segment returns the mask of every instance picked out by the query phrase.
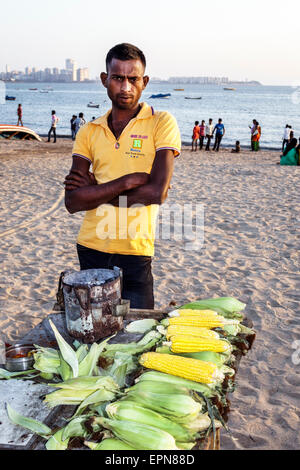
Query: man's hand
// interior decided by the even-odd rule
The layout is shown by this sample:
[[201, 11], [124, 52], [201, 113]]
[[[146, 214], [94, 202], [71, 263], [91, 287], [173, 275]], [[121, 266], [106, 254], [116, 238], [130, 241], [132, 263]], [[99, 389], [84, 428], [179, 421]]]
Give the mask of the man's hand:
[[127, 184], [128, 186], [127, 190], [130, 190], [146, 184], [149, 182], [150, 176], [149, 174], [145, 173], [140, 173], [136, 172], [131, 174], [126, 175], [123, 177], [126, 182], [126, 186]]
[[87, 174], [78, 169], [74, 169], [70, 171], [70, 172], [66, 177], [64, 182], [66, 191], [78, 189], [79, 188], [88, 186], [97, 185], [97, 182], [95, 177], [93, 173], [89, 172]]

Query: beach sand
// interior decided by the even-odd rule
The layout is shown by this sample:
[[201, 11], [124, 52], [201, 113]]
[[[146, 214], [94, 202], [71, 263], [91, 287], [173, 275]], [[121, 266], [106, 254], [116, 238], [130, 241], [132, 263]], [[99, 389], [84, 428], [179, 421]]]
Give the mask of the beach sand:
[[[299, 407], [300, 366], [292, 363], [294, 341], [300, 341], [299, 312], [300, 290], [299, 265], [300, 213], [299, 194], [299, 168], [277, 166], [280, 152], [262, 151], [254, 154], [245, 150], [239, 155], [231, 154], [228, 149], [215, 153], [193, 153], [186, 147], [177, 161], [167, 204], [180, 203], [204, 204], [205, 214], [205, 231], [204, 244], [195, 251], [186, 250], [186, 241], [157, 240], [154, 267], [156, 308], [166, 307], [171, 300], [180, 304], [200, 298], [223, 296], [233, 296], [247, 304], [246, 314], [253, 322], [258, 335], [252, 350], [242, 361], [237, 378], [237, 390], [232, 396], [229, 426], [234, 439], [222, 431], [222, 449], [296, 449], [300, 448]], [[70, 139], [58, 139], [57, 143], [0, 141], [1, 215], [0, 228], [2, 276], [0, 288], [0, 329], [10, 341], [18, 340], [47, 315], [53, 307], [60, 272], [69, 268], [79, 269], [75, 246], [77, 233], [84, 214], [69, 215], [65, 209], [63, 181], [70, 168], [72, 143]]]

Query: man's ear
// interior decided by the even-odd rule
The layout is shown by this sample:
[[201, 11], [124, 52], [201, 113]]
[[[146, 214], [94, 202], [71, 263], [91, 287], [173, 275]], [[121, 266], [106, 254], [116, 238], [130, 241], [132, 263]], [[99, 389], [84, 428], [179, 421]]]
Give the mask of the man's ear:
[[100, 75], [100, 78], [102, 83], [105, 88], [107, 88], [107, 80], [108, 74], [104, 72], [103, 71]]
[[148, 84], [150, 79], [149, 76], [144, 76], [143, 78], [144, 90]]

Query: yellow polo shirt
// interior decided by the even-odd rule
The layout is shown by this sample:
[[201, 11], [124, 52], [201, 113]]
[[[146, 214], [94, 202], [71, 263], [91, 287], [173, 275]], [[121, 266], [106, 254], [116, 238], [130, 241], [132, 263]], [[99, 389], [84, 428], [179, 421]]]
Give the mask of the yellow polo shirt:
[[[180, 134], [176, 120], [170, 113], [154, 111], [148, 104], [142, 102], [142, 107], [138, 115], [128, 123], [117, 141], [116, 138], [108, 127], [107, 118], [111, 110], [101, 117], [81, 127], [77, 134], [73, 149], [73, 156], [78, 156], [86, 159], [91, 162], [94, 175], [99, 185], [136, 172], [144, 172], [150, 174], [156, 152], [163, 149], [172, 149], [175, 156], [179, 155], [181, 146]], [[80, 245], [103, 252], [129, 255], [154, 256], [154, 247], [156, 224], [159, 206], [155, 205], [132, 207], [115, 207], [109, 204], [102, 204], [96, 209], [87, 211], [79, 233], [77, 241]]]

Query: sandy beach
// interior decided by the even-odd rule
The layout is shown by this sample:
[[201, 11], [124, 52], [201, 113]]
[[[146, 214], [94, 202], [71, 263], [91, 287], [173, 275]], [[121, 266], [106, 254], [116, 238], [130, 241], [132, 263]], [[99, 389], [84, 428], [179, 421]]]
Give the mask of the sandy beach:
[[[237, 389], [232, 397], [229, 424], [234, 440], [222, 431], [222, 449], [298, 449], [300, 445], [299, 405], [300, 366], [292, 363], [293, 343], [300, 340], [299, 312], [300, 290], [299, 263], [300, 221], [299, 186], [299, 167], [281, 167], [275, 164], [279, 161], [280, 152], [262, 151], [254, 154], [244, 149], [240, 155], [231, 154], [228, 148], [217, 153], [193, 153], [186, 146], [176, 162], [168, 203], [203, 203], [205, 210], [205, 239], [203, 247], [195, 251], [184, 250], [184, 241], [157, 241], [153, 265], [156, 307], [163, 308], [173, 301], [180, 304], [200, 298], [223, 296], [234, 296], [248, 305], [245, 312], [253, 322], [258, 335], [253, 349], [242, 362], [237, 379]], [[64, 206], [64, 192], [63, 181], [70, 168], [72, 143], [70, 139], [58, 139], [57, 143], [0, 141], [1, 214], [0, 229], [2, 274], [0, 289], [0, 329], [10, 341], [17, 341], [48, 314], [54, 305], [59, 275], [65, 269], [79, 268], [75, 246], [77, 234], [84, 214], [69, 215]]]

